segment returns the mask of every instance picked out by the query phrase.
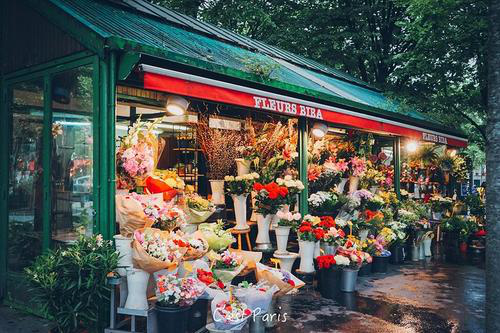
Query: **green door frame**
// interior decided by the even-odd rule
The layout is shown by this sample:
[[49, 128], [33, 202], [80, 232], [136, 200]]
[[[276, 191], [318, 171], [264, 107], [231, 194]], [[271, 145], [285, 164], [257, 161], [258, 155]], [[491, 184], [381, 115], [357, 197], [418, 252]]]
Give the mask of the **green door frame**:
[[[11, 115], [8, 106], [10, 102], [9, 93], [12, 85], [21, 82], [39, 78], [44, 79], [44, 113], [43, 118], [42, 145], [43, 153], [42, 158], [43, 172], [43, 185], [45, 190], [43, 196], [43, 214], [42, 223], [43, 227], [42, 238], [42, 251], [46, 251], [51, 247], [50, 226], [52, 201], [50, 181], [51, 167], [51, 148], [52, 142], [51, 137], [52, 115], [51, 82], [54, 75], [67, 70], [91, 64], [93, 68], [93, 123], [94, 147], [93, 156], [94, 166], [93, 171], [94, 175], [93, 184], [94, 191], [93, 195], [94, 209], [99, 214], [100, 165], [106, 163], [101, 163], [98, 155], [100, 147], [99, 131], [101, 127], [98, 123], [100, 112], [99, 94], [100, 80], [99, 64], [102, 60], [86, 51], [40, 65], [7, 74], [1, 80], [0, 111], [0, 116], [3, 120], [0, 125], [0, 156], [4, 156], [0, 162], [0, 212], [0, 299], [4, 298], [6, 289], [7, 273], [8, 227], [8, 181], [11, 139]], [[98, 218], [94, 221], [95, 229], [100, 231], [107, 226], [107, 218], [102, 219]], [[97, 217], [102, 216], [97, 213]]]

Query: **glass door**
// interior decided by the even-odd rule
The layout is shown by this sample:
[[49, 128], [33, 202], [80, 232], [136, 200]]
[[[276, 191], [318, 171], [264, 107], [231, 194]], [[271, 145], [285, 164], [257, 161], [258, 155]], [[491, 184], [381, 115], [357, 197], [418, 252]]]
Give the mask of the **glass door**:
[[8, 222], [7, 265], [8, 273], [7, 290], [8, 294], [14, 294], [18, 297], [27, 296], [23, 284], [19, 283], [18, 276], [23, 272], [24, 268], [31, 264], [36, 256], [42, 252], [43, 212], [43, 177], [42, 160], [43, 144], [42, 140], [44, 105], [44, 82], [42, 78], [14, 84], [10, 87], [8, 108], [12, 118], [10, 131], [11, 136], [8, 189]]

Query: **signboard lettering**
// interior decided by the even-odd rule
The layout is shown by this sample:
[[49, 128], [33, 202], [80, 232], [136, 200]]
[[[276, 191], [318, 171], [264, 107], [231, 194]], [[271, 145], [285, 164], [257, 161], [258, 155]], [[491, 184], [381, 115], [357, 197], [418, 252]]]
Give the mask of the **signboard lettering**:
[[266, 110], [292, 115], [296, 115], [305, 117], [318, 119], [323, 120], [322, 110], [320, 109], [291, 102], [287, 102], [264, 97], [253, 96], [254, 102], [254, 107], [258, 109]]

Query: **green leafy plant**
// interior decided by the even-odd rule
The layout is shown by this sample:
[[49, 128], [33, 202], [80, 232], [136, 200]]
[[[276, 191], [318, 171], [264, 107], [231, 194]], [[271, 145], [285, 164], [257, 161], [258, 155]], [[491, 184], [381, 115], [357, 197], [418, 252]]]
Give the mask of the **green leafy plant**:
[[477, 223], [473, 220], [462, 216], [456, 216], [456, 215], [449, 218], [443, 220], [442, 225], [442, 230], [444, 231], [457, 233], [460, 242], [466, 242], [471, 234], [477, 231], [478, 227]]
[[449, 154], [446, 154], [441, 157], [440, 157], [438, 161], [442, 170], [444, 171], [448, 171], [448, 172], [452, 170], [455, 162], [455, 157], [454, 157]]
[[420, 161], [421, 165], [424, 167], [428, 167], [433, 165], [436, 164], [436, 163], [438, 159], [438, 155], [436, 151], [436, 146], [432, 145], [429, 145], [425, 144], [427, 145], [422, 145], [418, 151], [415, 157], [415, 159]]
[[67, 247], [51, 250], [45, 254], [37, 257], [33, 264], [25, 270], [32, 292], [34, 301], [41, 306], [42, 313], [56, 322], [59, 332], [78, 332], [84, 330], [91, 332], [102, 332], [102, 325], [107, 321], [102, 317], [105, 310], [109, 308], [109, 298], [110, 290], [106, 282], [107, 274], [117, 268], [119, 256], [110, 241], [104, 241], [101, 235], [89, 237], [80, 236], [77, 242]]

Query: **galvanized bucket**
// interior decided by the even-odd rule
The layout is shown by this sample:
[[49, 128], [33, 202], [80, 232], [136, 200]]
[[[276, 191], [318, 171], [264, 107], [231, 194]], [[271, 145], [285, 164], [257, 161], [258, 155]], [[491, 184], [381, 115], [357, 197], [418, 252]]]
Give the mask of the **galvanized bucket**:
[[340, 290], [344, 292], [352, 292], [356, 291], [356, 285], [358, 273], [359, 269], [344, 268], [342, 271], [341, 275], [340, 286]]

